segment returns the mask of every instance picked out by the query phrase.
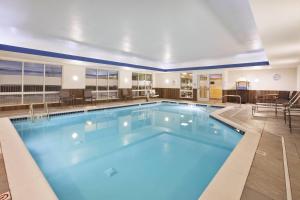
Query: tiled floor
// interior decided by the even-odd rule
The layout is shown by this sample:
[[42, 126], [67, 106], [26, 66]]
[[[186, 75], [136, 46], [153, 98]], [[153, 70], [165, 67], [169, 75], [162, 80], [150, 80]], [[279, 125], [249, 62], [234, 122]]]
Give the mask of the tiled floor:
[[300, 199], [300, 154], [300, 119], [295, 119], [293, 122], [294, 127], [292, 135], [290, 132], [288, 127], [284, 122], [282, 115], [275, 116], [274, 112], [268, 112], [266, 111], [258, 113], [258, 116], [252, 117], [251, 112], [251, 106], [243, 106], [243, 109], [238, 110], [234, 109], [222, 114], [223, 116], [244, 126], [255, 129], [262, 132], [262, 136], [254, 159], [250, 170], [242, 196], [241, 200], [279, 200], [286, 199], [285, 177], [284, 174], [283, 157], [281, 136], [283, 136], [285, 140], [287, 154], [287, 158], [290, 178], [292, 194], [293, 199]]
[[[3, 157], [1, 152], [0, 154], [0, 194], [4, 193], [9, 191], [8, 183], [6, 173]], [[0, 198], [1, 200], [1, 196]]]
[[[255, 156], [242, 196], [242, 200], [272, 200], [286, 199], [285, 179], [284, 174], [283, 159], [281, 137], [282, 135], [285, 139], [291, 185], [293, 199], [300, 199], [300, 122], [300, 118], [296, 121], [293, 122], [296, 127], [291, 135], [288, 128], [284, 123], [282, 116], [275, 117], [273, 112], [264, 112], [257, 114], [260, 116], [252, 117], [250, 105], [245, 105], [241, 108], [237, 108], [237, 107], [222, 114], [222, 116], [242, 125], [248, 128], [255, 129], [262, 132], [262, 136], [259, 145], [257, 153]], [[4, 192], [8, 190], [8, 186], [3, 161], [2, 154], [0, 154], [0, 192]], [[105, 103], [97, 105], [97, 107], [103, 107], [145, 102], [145, 100], [133, 100], [135, 101], [119, 102]], [[0, 112], [0, 117], [23, 115], [28, 114], [28, 110], [19, 110], [17, 111], [10, 111]], [[49, 108], [49, 112], [55, 112], [63, 110], [81, 109], [83, 106], [70, 107], [69, 105], [57, 108]], [[157, 101], [162, 99], [153, 99]]]

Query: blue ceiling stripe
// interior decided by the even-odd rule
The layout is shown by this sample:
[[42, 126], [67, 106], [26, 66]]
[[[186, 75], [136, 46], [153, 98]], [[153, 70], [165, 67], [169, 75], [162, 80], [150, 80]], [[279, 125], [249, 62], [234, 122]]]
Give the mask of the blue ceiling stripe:
[[34, 49], [22, 47], [12, 46], [10, 45], [0, 44], [0, 50], [14, 52], [34, 55], [50, 57], [57, 58], [87, 62], [95, 63], [100, 64], [104, 64], [123, 67], [128, 67], [140, 69], [159, 71], [163, 72], [186, 71], [201, 70], [214, 69], [231, 68], [242, 67], [261, 66], [265, 66], [269, 65], [269, 61], [254, 62], [246, 63], [231, 64], [219, 65], [204, 66], [188, 67], [182, 68], [162, 69], [157, 67], [153, 67], [133, 64], [113, 61], [106, 60], [86, 57], [67, 54], [59, 53], [48, 51]]
[[177, 68], [169, 69], [166, 71], [188, 71], [199, 70], [216, 69], [233, 68], [246, 67], [263, 66], [268, 66], [270, 64], [269, 61], [263, 61], [259, 62], [254, 62], [246, 63], [230, 64], [220, 65], [202, 66], [191, 67], [183, 68]]
[[100, 59], [91, 58], [87, 57], [73, 55], [60, 53], [53, 52], [28, 48], [14, 46], [2, 44], [0, 44], [0, 50], [27, 54], [43, 56], [57, 58], [81, 61], [94, 63], [111, 65], [125, 67], [130, 67], [135, 68], [149, 70], [162, 71], [164, 70], [154, 67], [152, 67], [140, 65], [131, 64], [127, 63], [112, 61]]

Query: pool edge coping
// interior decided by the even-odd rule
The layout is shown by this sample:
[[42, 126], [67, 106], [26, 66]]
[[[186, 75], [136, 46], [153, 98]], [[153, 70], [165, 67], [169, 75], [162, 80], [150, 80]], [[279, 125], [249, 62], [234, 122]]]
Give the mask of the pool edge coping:
[[[27, 118], [28, 114], [21, 116], [0, 118], [0, 124], [4, 126], [4, 134], [0, 133], [0, 137], [7, 176], [12, 198], [16, 200], [21, 199], [42, 200], [59, 200], [38, 166], [32, 157], [16, 130], [11, 121], [11, 120], [15, 120]], [[220, 116], [220, 114], [233, 107], [229, 106], [213, 112], [211, 116], [226, 124], [239, 129], [245, 132], [245, 135], [226, 160], [215, 176], [204, 191], [199, 198], [199, 200], [211, 200], [215, 199], [218, 200], [226, 197], [226, 199], [238, 199], [236, 198], [229, 198], [232, 197], [241, 196], [243, 190], [236, 191], [237, 188], [243, 188], [251, 166], [258, 143], [260, 138], [260, 134], [256, 133], [259, 137], [252, 137], [253, 134], [249, 134], [249, 131], [237, 124]], [[84, 108], [57, 112], [51, 114], [71, 114], [75, 112], [84, 112], [96, 110], [103, 110], [107, 109], [142, 105], [165, 102], [168, 103], [184, 104], [176, 101], [166, 101], [163, 100], [151, 102], [109, 106], [97, 108], [93, 107], [82, 109]], [[253, 148], [247, 152], [248, 157], [246, 170], [237, 169], [236, 167], [244, 164], [240, 163], [241, 149], [246, 148], [250, 141], [254, 139], [254, 143], [250, 146], [255, 146], [255, 150], [253, 153]], [[237, 187], [231, 187], [231, 191], [228, 188], [224, 189], [224, 185], [222, 182], [228, 173], [239, 177], [239, 182], [235, 181], [230, 183], [232, 185], [236, 185]], [[29, 173], [22, 173], [24, 165], [12, 165], [15, 163], [21, 163], [25, 162], [27, 166], [26, 170], [29, 170]], [[203, 106], [211, 106], [207, 104], [193, 103], [183, 103], [188, 105]], [[19, 180], [20, 179], [18, 175], [22, 176], [22, 174], [28, 177], [24, 180]], [[24, 158], [20, 158], [20, 154], [24, 154]], [[21, 184], [16, 184], [20, 181], [24, 183]], [[12, 147], [18, 147], [17, 150]], [[34, 179], [34, 184], [28, 184], [33, 182]], [[30, 173], [33, 176], [28, 176]], [[223, 107], [219, 105], [216, 107]]]
[[[26, 120], [29, 118], [29, 114], [25, 115], [20, 115], [8, 117], [4, 117], [0, 118], [0, 124], [3, 129], [0, 133], [0, 141], [2, 149], [2, 153], [4, 161], [7, 174], [7, 179], [12, 199], [17, 200], [29, 199], [32, 200], [59, 200], [53, 189], [48, 182], [39, 167], [36, 163], [22, 140], [19, 135], [12, 122], [13, 121], [22, 120]], [[103, 110], [115, 108], [119, 108], [136, 106], [159, 103], [164, 101], [154, 101], [150, 102], [138, 103], [123, 104], [103, 107], [91, 106], [84, 108], [74, 108], [63, 111], [52, 112], [50, 115], [53, 116], [70, 114], [86, 112], [99, 110]]]
[[256, 152], [261, 136], [261, 132], [254, 129], [250, 129], [234, 122], [221, 116], [221, 114], [231, 109], [234, 106], [229, 106], [222, 109], [217, 110], [210, 114], [212, 117], [228, 125], [243, 131], [244, 132], [244, 136], [231, 153], [217, 173], [206, 188], [199, 198], [199, 200], [218, 200], [222, 199], [235, 200], [240, 200], [242, 195], [243, 190]]
[[16, 130], [12, 123], [8, 117], [5, 118], [0, 118], [0, 123], [3, 128], [3, 133], [2, 130], [0, 134], [0, 138], [2, 149], [2, 153], [5, 165], [6, 173], [12, 199], [17, 200], [27, 199], [34, 200], [59, 200], [38, 166], [32, 157]]

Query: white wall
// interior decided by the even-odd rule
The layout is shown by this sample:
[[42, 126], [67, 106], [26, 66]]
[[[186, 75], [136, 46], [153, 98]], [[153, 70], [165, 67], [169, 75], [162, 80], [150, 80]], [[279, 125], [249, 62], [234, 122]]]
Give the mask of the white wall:
[[119, 70], [119, 88], [132, 88], [132, 71], [128, 70]]
[[154, 81], [153, 86], [155, 88], [180, 88], [180, 73], [176, 72], [171, 72], [169, 73], [155, 73], [154, 77]]
[[[296, 84], [297, 86], [297, 72], [296, 68], [288, 68], [284, 69], [274, 69], [252, 70], [228, 70], [227, 75], [227, 79], [226, 88], [223, 89], [235, 89], [235, 82], [239, 80], [246, 80], [250, 82], [250, 89], [253, 90], [295, 90], [297, 89]], [[273, 78], [274, 74], [276, 74], [280, 75], [280, 79], [278, 80], [274, 80]]]
[[[241, 69], [225, 69], [205, 70], [193, 71], [193, 88], [197, 88], [197, 74], [222, 74], [223, 78], [223, 89], [235, 89], [235, 82], [239, 80], [245, 80], [250, 81], [250, 90], [283, 90], [287, 91], [292, 90], [300, 90], [300, 66], [297, 68], [278, 68], [249, 70]], [[180, 72], [160, 73], [156, 72], [155, 75], [154, 87], [159, 88], [180, 88]], [[274, 80], [273, 78], [274, 74], [280, 74], [280, 80]]]
[[198, 75], [203, 74], [207, 75], [212, 74], [222, 74], [223, 80], [223, 87], [225, 86], [227, 82], [226, 79], [227, 81], [226, 71], [223, 69], [212, 69], [208, 70], [198, 70], [193, 72], [193, 88], [198, 88], [198, 79], [197, 81]]
[[[77, 66], [65, 65], [63, 66], [62, 75], [62, 89], [84, 89], [85, 87], [85, 67]], [[77, 76], [77, 81], [76, 79]]]
[[[223, 75], [223, 89], [234, 89], [236, 80], [244, 79], [251, 82], [250, 86], [252, 90], [300, 90], [300, 66], [292, 68], [278, 68], [250, 70], [232, 69], [225, 69], [203, 70], [193, 71], [193, 88], [197, 88], [197, 78], [198, 74], [214, 74], [218, 73]], [[62, 89], [84, 89], [86, 81], [85, 78], [85, 67], [76, 65], [63, 65], [62, 84]], [[146, 72], [153, 74], [153, 88], [180, 88], [180, 72]], [[125, 69], [119, 68], [119, 78], [118, 82], [119, 88], [132, 88], [132, 72], [144, 72], [136, 69]], [[4, 75], [0, 77], [0, 84], [6, 84], [19, 82], [21, 85], [21, 80], [20, 76], [8, 76]], [[24, 81], [31, 84], [38, 82], [42, 83], [39, 77], [32, 77], [28, 76]], [[47, 77], [47, 84], [51, 84], [55, 85], [60, 80], [57, 78], [51, 78]], [[277, 81], [273, 79], [274, 74], [278, 74], [282, 77]], [[77, 76], [78, 80], [73, 80], [73, 76]], [[110, 65], [105, 68], [110, 68]]]

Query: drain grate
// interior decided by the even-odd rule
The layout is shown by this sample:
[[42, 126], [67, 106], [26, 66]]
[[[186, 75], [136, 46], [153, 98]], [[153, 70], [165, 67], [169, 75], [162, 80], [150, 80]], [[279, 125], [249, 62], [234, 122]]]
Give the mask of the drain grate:
[[117, 174], [117, 170], [113, 168], [109, 168], [105, 170], [104, 173], [109, 177], [111, 177]]
[[5, 192], [5, 193], [0, 194], [0, 200], [11, 200], [11, 197], [9, 192]]
[[268, 154], [266, 152], [261, 150], [257, 150], [256, 153], [263, 156], [266, 156]]

